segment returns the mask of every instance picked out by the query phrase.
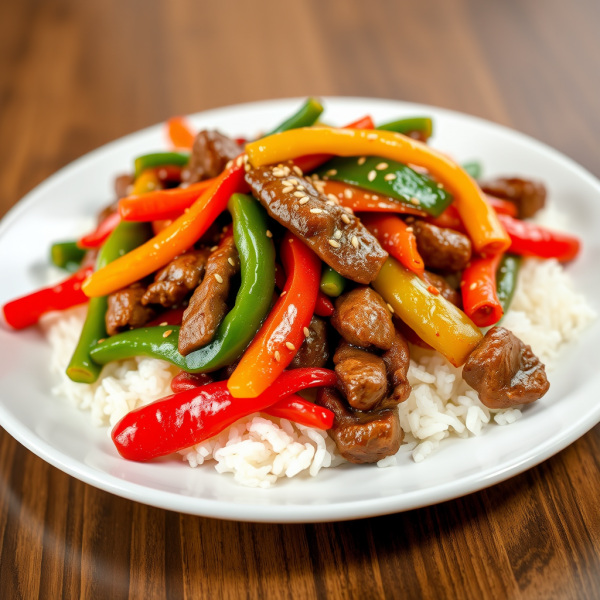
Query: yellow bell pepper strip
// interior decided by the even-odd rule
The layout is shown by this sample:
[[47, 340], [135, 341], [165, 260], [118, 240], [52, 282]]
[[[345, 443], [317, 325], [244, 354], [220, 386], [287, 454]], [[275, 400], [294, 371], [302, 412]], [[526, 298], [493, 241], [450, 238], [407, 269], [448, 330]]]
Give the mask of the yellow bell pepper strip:
[[287, 232], [280, 246], [280, 252], [287, 279], [284, 289], [263, 325], [254, 338], [228, 381], [228, 389], [234, 398], [255, 398], [267, 389], [291, 362], [305, 339], [304, 329], [308, 327], [314, 312], [320, 281], [321, 262], [317, 255], [291, 233]]
[[483, 337], [478, 327], [458, 308], [443, 298], [442, 294], [434, 294], [428, 291], [428, 284], [424, 282], [415, 274], [406, 269], [395, 259], [390, 256], [384, 264], [377, 278], [371, 285], [393, 309], [394, 313], [424, 341], [442, 354], [456, 367], [463, 365], [471, 353]]
[[415, 140], [394, 132], [374, 130], [339, 129], [311, 127], [284, 132], [247, 144], [246, 149], [250, 163], [255, 167], [291, 160], [299, 156], [318, 153], [331, 153], [341, 156], [375, 156], [424, 167], [454, 195], [456, 207], [477, 252], [482, 253], [504, 252], [510, 246], [510, 240], [491, 206], [487, 203], [485, 195], [474, 180], [457, 164], [443, 154]]
[[233, 165], [216, 178], [213, 187], [204, 194], [182, 215], [148, 242], [96, 272], [83, 284], [83, 291], [90, 297], [107, 295], [147, 276], [162, 267], [192, 246], [205, 232], [221, 212], [225, 210], [232, 194], [247, 190], [247, 185], [244, 180], [245, 171], [242, 161], [235, 161]]

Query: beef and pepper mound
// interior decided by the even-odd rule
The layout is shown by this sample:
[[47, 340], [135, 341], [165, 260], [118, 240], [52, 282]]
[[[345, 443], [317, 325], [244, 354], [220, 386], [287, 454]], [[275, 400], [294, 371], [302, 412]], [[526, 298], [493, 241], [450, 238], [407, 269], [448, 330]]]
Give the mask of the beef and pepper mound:
[[197, 134], [195, 138], [189, 163], [182, 171], [181, 177], [183, 183], [192, 184], [207, 179], [215, 177], [223, 171], [227, 163], [238, 156], [242, 150], [238, 144], [230, 138], [216, 131], [210, 131], [204, 130]]
[[540, 209], [544, 208], [547, 194], [545, 186], [539, 182], [514, 177], [512, 178], [500, 178], [487, 182], [482, 183], [481, 187], [484, 192], [493, 196], [513, 202], [517, 207], [519, 219], [524, 219], [533, 217]]
[[269, 166], [252, 169], [246, 174], [246, 180], [250, 186], [254, 195], [267, 210], [270, 216], [302, 240], [326, 263], [343, 276], [358, 283], [367, 284], [375, 279], [388, 255], [376, 239], [353, 214], [319, 192], [294, 164], [290, 162], [277, 166]]
[[492, 409], [503, 409], [518, 405], [534, 402], [546, 394], [550, 385], [546, 375], [544, 366], [532, 351], [530, 346], [526, 345], [511, 332], [502, 327], [494, 327], [488, 331], [483, 339], [471, 354], [463, 369], [463, 379], [477, 391], [483, 404]]

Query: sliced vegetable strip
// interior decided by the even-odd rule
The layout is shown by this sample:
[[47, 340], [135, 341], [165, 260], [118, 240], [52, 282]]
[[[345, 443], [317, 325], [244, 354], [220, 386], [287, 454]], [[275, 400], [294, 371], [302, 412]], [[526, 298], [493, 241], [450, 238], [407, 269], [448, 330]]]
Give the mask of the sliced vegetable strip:
[[8, 325], [15, 329], [22, 329], [37, 323], [43, 314], [57, 310], [64, 310], [85, 303], [88, 299], [81, 289], [83, 281], [92, 273], [94, 267], [90, 266], [81, 270], [55, 286], [41, 289], [31, 294], [12, 300], [3, 306], [4, 317]]
[[487, 327], [495, 324], [503, 317], [503, 309], [497, 294], [496, 283], [496, 273], [503, 255], [493, 255], [488, 257], [476, 257], [471, 260], [470, 264], [463, 273], [461, 287], [464, 311], [478, 327]]
[[523, 256], [532, 256], [546, 259], [555, 258], [562, 262], [573, 260], [579, 253], [581, 246], [580, 239], [565, 233], [549, 230], [532, 223], [515, 219], [507, 215], [497, 215], [511, 239], [510, 252]]
[[184, 117], [173, 117], [166, 122], [167, 134], [174, 148], [183, 149], [191, 149], [193, 145], [195, 135], [192, 130], [187, 121]]
[[51, 246], [51, 260], [54, 265], [73, 273], [77, 272], [87, 251], [79, 247], [77, 242], [72, 241], [70, 242], [64, 242], [56, 243]]
[[174, 165], [182, 167], [186, 165], [189, 161], [190, 156], [189, 153], [175, 152], [160, 152], [144, 155], [136, 158], [134, 162], [136, 178], [140, 176], [143, 171], [167, 165]]
[[111, 436], [119, 453], [126, 459], [142, 461], [169, 454], [194, 445], [212, 437], [239, 419], [252, 413], [264, 410], [278, 401], [304, 389], [321, 386], [333, 386], [336, 381], [336, 374], [330, 370], [309, 368], [283, 372], [269, 389], [255, 399], [234, 399], [227, 389], [227, 381], [212, 383], [199, 388], [178, 393], [131, 411], [113, 428]]
[[512, 217], [516, 217], [518, 213], [518, 209], [516, 204], [507, 200], [501, 199], [487, 194], [486, 198], [488, 202], [496, 212], [498, 214], [504, 214], [508, 215]]
[[320, 101], [316, 98], [310, 96], [297, 112], [273, 130], [268, 135], [272, 135], [276, 133], [282, 132], [301, 127], [308, 127], [314, 124], [322, 113], [324, 109]]
[[474, 179], [478, 179], [481, 177], [483, 170], [481, 163], [477, 161], [469, 161], [462, 164], [462, 168]]
[[320, 287], [321, 292], [330, 297], [338, 297], [344, 290], [348, 282], [349, 281], [331, 267], [323, 263], [323, 268], [321, 276]]
[[290, 363], [305, 339], [304, 330], [309, 325], [314, 312], [319, 287], [321, 262], [314, 252], [289, 232], [284, 237], [280, 247], [280, 252], [287, 279], [283, 292], [259, 331], [255, 336], [229, 380], [228, 388], [234, 398], [254, 398], [267, 389]]
[[506, 314], [510, 307], [516, 288], [518, 279], [518, 275], [522, 260], [520, 257], [508, 254], [503, 255], [496, 273], [496, 285], [497, 295], [503, 310], [503, 314]]
[[456, 206], [476, 250], [481, 253], [503, 252], [509, 247], [510, 241], [494, 211], [486, 201], [485, 196], [474, 180], [458, 165], [444, 155], [421, 143], [393, 132], [321, 128], [313, 127], [281, 133], [247, 145], [246, 151], [253, 166], [260, 166], [279, 162], [312, 153], [330, 153], [342, 156], [379, 156], [400, 162], [418, 165], [425, 168], [448, 189], [454, 194]]
[[321, 291], [318, 292], [317, 298], [315, 307], [314, 312], [317, 316], [324, 317], [330, 317], [334, 312], [334, 306], [330, 299]]
[[[84, 383], [92, 383], [97, 380], [101, 370], [101, 366], [94, 362], [90, 355], [90, 351], [102, 338], [106, 337], [105, 317], [108, 304], [106, 296], [92, 298], [89, 303], [86, 318], [78, 343], [66, 371], [68, 377], [75, 382]], [[97, 267], [101, 268], [142, 244], [150, 237], [150, 230], [146, 224], [121, 222], [112, 233], [98, 254]]]
[[377, 126], [377, 129], [391, 131], [398, 133], [405, 134], [415, 131], [420, 131], [426, 139], [432, 136], [433, 130], [433, 123], [431, 118], [427, 117], [413, 117], [399, 120]]
[[127, 286], [154, 272], [191, 247], [203, 234], [225, 208], [232, 194], [247, 189], [247, 185], [244, 180], [245, 171], [242, 165], [235, 164], [218, 176], [213, 186], [192, 205], [189, 210], [147, 243], [96, 272], [84, 285], [84, 292], [89, 296], [102, 296]]
[[83, 249], [92, 249], [99, 248], [106, 240], [122, 219], [117, 211], [111, 214], [103, 220], [93, 232], [81, 238], [77, 243], [78, 246]]
[[215, 179], [210, 179], [198, 183], [192, 184], [187, 187], [153, 191], [142, 195], [131, 195], [119, 200], [119, 213], [124, 221], [145, 221], [164, 220], [191, 207], [200, 196], [214, 185]]
[[361, 217], [363, 223], [379, 241], [383, 248], [389, 252], [389, 254], [398, 260], [408, 269], [421, 277], [424, 271], [424, 263], [418, 251], [417, 247], [416, 238], [411, 227], [405, 224], [403, 220], [393, 215], [386, 215], [366, 214]]
[[393, 309], [395, 314], [411, 328], [420, 338], [442, 354], [455, 366], [462, 365], [482, 338], [482, 334], [468, 316], [448, 301], [440, 294], [433, 294], [428, 291], [427, 286], [418, 276], [405, 268], [395, 258], [389, 257], [372, 286]]

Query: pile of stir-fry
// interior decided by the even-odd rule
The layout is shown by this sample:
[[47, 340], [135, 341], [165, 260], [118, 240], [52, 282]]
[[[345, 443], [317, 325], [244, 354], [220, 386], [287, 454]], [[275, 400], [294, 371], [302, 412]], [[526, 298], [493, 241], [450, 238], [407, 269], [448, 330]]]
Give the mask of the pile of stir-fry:
[[[412, 391], [407, 378], [411, 344], [436, 349], [455, 366], [464, 365], [463, 376], [489, 408], [504, 408], [536, 401], [549, 389], [544, 367], [526, 344], [497, 324], [507, 310], [515, 288], [521, 255], [571, 261], [579, 252], [579, 240], [524, 221], [544, 205], [546, 192], [542, 184], [514, 178], [478, 183], [478, 164], [461, 165], [426, 145], [433, 129], [429, 118], [412, 118], [376, 126], [368, 116], [339, 129], [315, 124], [323, 111], [319, 101], [310, 98], [296, 114], [258, 141], [233, 140], [215, 131], [192, 132], [184, 119], [174, 118], [166, 124], [175, 151], [150, 154], [135, 159], [135, 173], [116, 178], [117, 202], [101, 212], [96, 230], [79, 240], [52, 246], [52, 262], [74, 273], [61, 284], [5, 304], [5, 319], [16, 330], [35, 324], [43, 314], [88, 302], [86, 322], [66, 373], [75, 382], [94, 383], [107, 362], [139, 356], [158, 357], [181, 369], [171, 383], [174, 394], [128, 413], [113, 429], [112, 439], [123, 457], [139, 461], [172, 453], [209, 439], [242, 417], [258, 411], [329, 431], [343, 457], [354, 463], [372, 463], [397, 452], [403, 437], [396, 408]], [[297, 394], [311, 387], [319, 387], [315, 403]]]

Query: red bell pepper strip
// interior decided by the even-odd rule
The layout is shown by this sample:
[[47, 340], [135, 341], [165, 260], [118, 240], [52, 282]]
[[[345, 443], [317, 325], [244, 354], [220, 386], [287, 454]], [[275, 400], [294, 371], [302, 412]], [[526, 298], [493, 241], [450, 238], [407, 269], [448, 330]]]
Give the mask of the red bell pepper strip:
[[494, 255], [473, 258], [462, 276], [461, 287], [464, 311], [478, 327], [487, 327], [495, 324], [503, 317], [503, 309], [497, 295], [496, 280], [496, 273], [503, 254], [499, 253]]
[[280, 244], [280, 254], [287, 277], [286, 283], [283, 291], [269, 315], [245, 352], [228, 382], [228, 388], [234, 398], [255, 398], [270, 386], [290, 363], [305, 339], [304, 330], [309, 324], [314, 312], [320, 281], [321, 261], [314, 252], [288, 231]]
[[154, 327], [164, 325], [181, 325], [182, 323], [183, 314], [186, 308], [171, 308], [157, 317], [153, 320], [146, 324], [145, 327]]
[[333, 194], [338, 200], [342, 206], [352, 209], [355, 212], [376, 212], [406, 214], [425, 217], [428, 216], [428, 213], [404, 203], [396, 201], [390, 198], [371, 193], [367, 190], [338, 181], [329, 180], [325, 182], [323, 188], [326, 195]]
[[167, 120], [166, 124], [167, 134], [172, 144], [175, 149], [191, 149], [194, 141], [195, 135], [184, 117], [174, 117]]
[[129, 460], [143, 461], [162, 456], [190, 447], [214, 436], [239, 419], [252, 413], [262, 411], [284, 398], [301, 390], [314, 387], [335, 385], [337, 377], [331, 369], [305, 368], [285, 372], [260, 396], [250, 399], [234, 399], [227, 389], [227, 381], [221, 381], [169, 396], [129, 412], [112, 430], [111, 437], [120, 455]]
[[361, 218], [362, 222], [367, 228], [378, 240], [382, 246], [391, 255], [401, 262], [406, 268], [415, 273], [420, 277], [423, 275], [425, 265], [417, 249], [416, 238], [411, 227], [405, 224], [403, 220], [393, 215], [369, 214], [364, 214]]
[[78, 242], [78, 247], [85, 249], [90, 249], [99, 248], [106, 240], [119, 223], [121, 221], [121, 217], [118, 212], [114, 212], [104, 219], [98, 226], [95, 231], [81, 238]]
[[82, 283], [93, 271], [93, 265], [89, 265], [57, 285], [39, 290], [33, 293], [11, 301], [3, 306], [4, 317], [8, 325], [15, 329], [22, 329], [37, 323], [42, 315], [50, 311], [65, 310], [80, 304], [86, 303], [88, 299], [81, 289]]
[[[332, 158], [333, 158], [333, 155], [327, 154], [316, 154], [312, 155], [308, 155], [297, 158], [292, 162], [301, 169], [303, 173], [309, 173], [317, 168]], [[344, 128], [363, 129], [374, 129], [375, 127], [374, 123], [371, 117], [367, 115], [356, 121], [345, 126]]]
[[518, 211], [516, 203], [489, 195], [486, 195], [488, 203], [492, 206], [497, 214], [504, 214], [508, 215], [512, 217], [517, 217]]
[[330, 299], [322, 292], [319, 290], [314, 310], [314, 314], [321, 317], [328, 317], [332, 316], [335, 310], [334, 306]]
[[450, 205], [437, 217], [427, 217], [427, 222], [442, 228], [449, 228], [466, 234], [466, 231], [458, 212], [454, 206]]
[[554, 258], [562, 262], [573, 260], [580, 251], [581, 243], [578, 238], [565, 233], [549, 230], [535, 224], [515, 219], [507, 215], [497, 215], [500, 221], [507, 232], [511, 240], [510, 252], [518, 255], [542, 258], [547, 259]]
[[[334, 416], [331, 411], [306, 400], [296, 394], [292, 394], [262, 411], [264, 413], [274, 417], [287, 419], [305, 426], [326, 430], [332, 428]], [[213, 382], [212, 376], [205, 373], [189, 373], [182, 371], [171, 381], [171, 389], [175, 393], [198, 388]]]
[[193, 205], [195, 201], [215, 183], [214, 178], [184, 187], [162, 190], [158, 190], [140, 195], [131, 195], [119, 200], [119, 213], [122, 219], [128, 221], [151, 221], [167, 219], [182, 212]]

